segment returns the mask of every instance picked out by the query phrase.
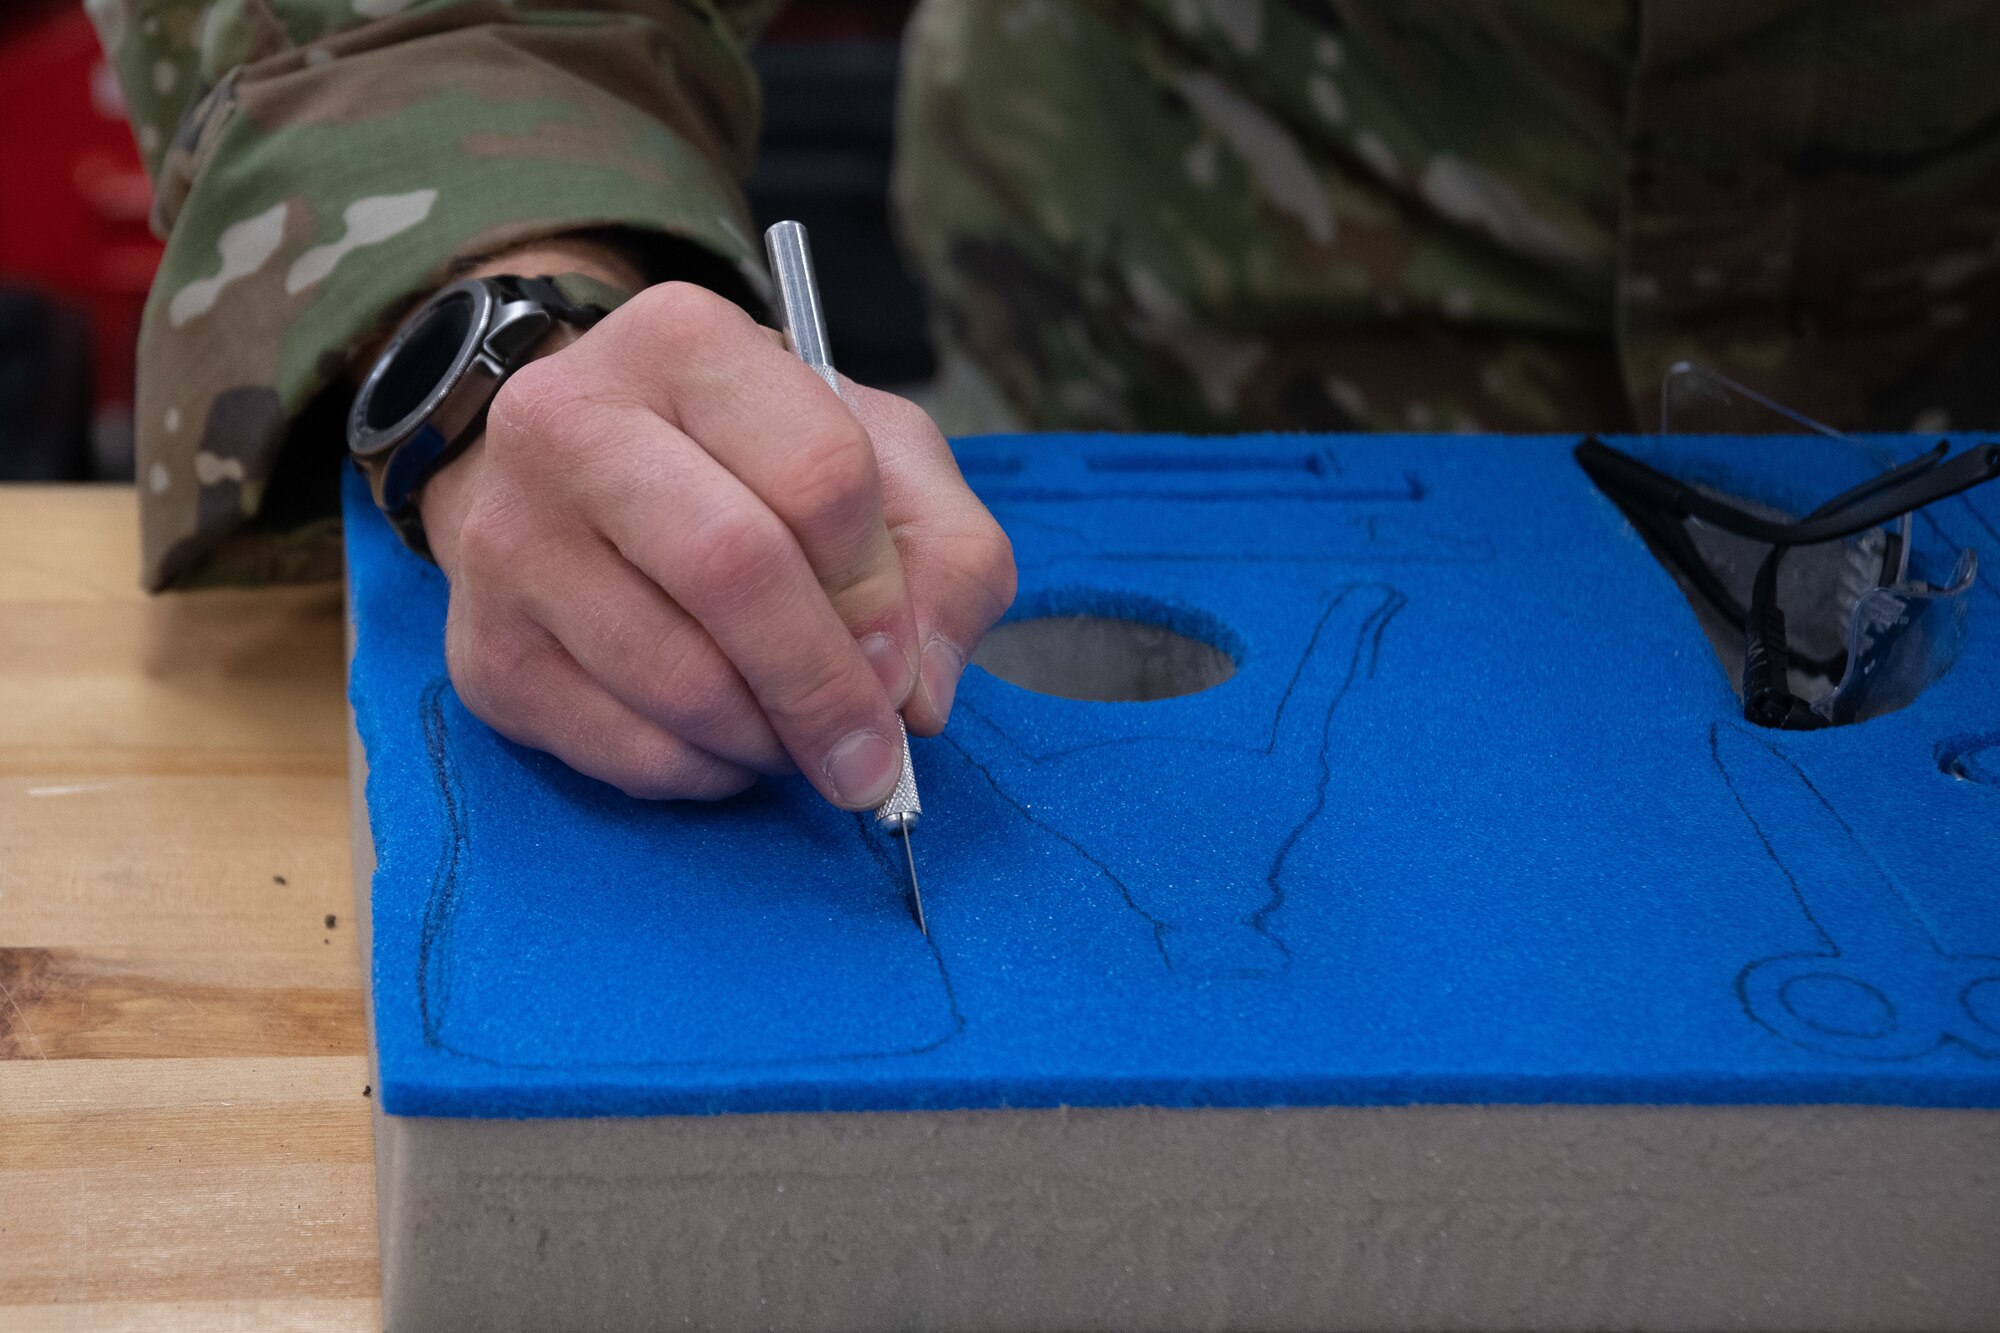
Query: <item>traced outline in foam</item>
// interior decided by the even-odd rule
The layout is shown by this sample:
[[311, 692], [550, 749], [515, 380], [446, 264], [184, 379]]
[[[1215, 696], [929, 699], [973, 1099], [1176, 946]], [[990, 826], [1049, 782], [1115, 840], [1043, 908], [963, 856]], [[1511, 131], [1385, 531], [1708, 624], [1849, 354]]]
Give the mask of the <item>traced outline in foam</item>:
[[[1748, 821], [1771, 862], [1786, 881], [1804, 917], [1826, 946], [1821, 952], [1776, 954], [1754, 960], [1738, 973], [1734, 989], [1745, 1016], [1788, 1044], [1817, 1053], [1880, 1062], [1900, 1062], [1924, 1057], [1952, 1044], [1982, 1059], [2000, 1059], [2000, 1032], [1973, 1010], [1973, 994], [1983, 986], [2000, 985], [2000, 956], [1946, 953], [1910, 899], [1798, 763], [1777, 746], [1741, 726], [1717, 723], [1709, 727], [1710, 754], [1725, 786]], [[1816, 912], [1813, 891], [1780, 856], [1778, 844], [1795, 841], [1815, 830], [1785, 827], [1784, 798], [1789, 794], [1826, 835], [1850, 847], [1856, 882], [1870, 881], [1838, 908], [1851, 918], [1875, 915], [1870, 929], [1856, 930], [1853, 921], [1837, 932], [1824, 919], [1832, 902], [1823, 896]], [[1806, 980], [1837, 981], [1872, 994], [1887, 1014], [1888, 1026], [1878, 1033], [1831, 1028], [1798, 1011], [1789, 1000], [1790, 987]], [[1918, 993], [1911, 998], [1906, 985], [1881, 986], [1866, 975], [1888, 955], [1917, 972]], [[1964, 1022], [1932, 1022], [1907, 1035], [1900, 1031], [1913, 998], [1933, 1013], [1962, 1013]], [[1739, 781], [1748, 774], [1733, 774], [1723, 749], [1734, 748], [1737, 768], [1758, 767], [1763, 783]], [[1799, 792], [1785, 793], [1782, 784], [1793, 784]]]
[[[1283, 733], [1283, 718], [1319, 648], [1321, 637], [1347, 597], [1372, 589], [1386, 596], [1361, 622], [1341, 682], [1329, 694], [1321, 722], [1316, 752], [1319, 771], [1309, 811], [1284, 834], [1264, 876], [1267, 899], [1240, 921], [1273, 945], [1283, 960], [1279, 970], [1290, 967], [1293, 952], [1272, 928], [1270, 918], [1286, 904], [1282, 881], [1285, 865], [1303, 835], [1324, 811], [1332, 770], [1326, 754], [1334, 715], [1358, 677], [1373, 679], [1386, 626], [1407, 603], [1407, 597], [1391, 585], [1355, 582], [1334, 589], [1272, 714], [1269, 732], [1262, 745], [1239, 745], [1201, 737], [1152, 736], [1101, 741], [1040, 754], [1029, 753], [985, 713], [964, 699], [958, 705], [984, 724], [984, 729], [1031, 767], [1088, 752], [1131, 745], [1168, 742], [1238, 750], [1269, 756], [1276, 752]], [[1147, 923], [1162, 964], [1170, 974], [1178, 971], [1165, 939], [1178, 923], [1148, 910], [1130, 884], [1090, 848], [1035, 814], [1027, 803], [1010, 794], [990, 763], [984, 763], [958, 738], [947, 733], [942, 736], [1010, 807], [1029, 823], [1068, 846], [1112, 883], [1124, 905]], [[1243, 976], [1267, 976], [1269, 972], [1251, 972]]]
[[[460, 871], [471, 842], [461, 779], [445, 719], [444, 701], [451, 688], [448, 677], [437, 677], [422, 691], [420, 709], [425, 746], [444, 824], [444, 844], [427, 893], [418, 945], [416, 984], [422, 1038], [426, 1047], [477, 1063], [504, 1069], [564, 1071], [662, 1069], [759, 1069], [799, 1067], [913, 1057], [939, 1049], [963, 1033], [967, 1025], [946, 961], [934, 937], [924, 939], [935, 964], [950, 1021], [949, 1029], [934, 1040], [911, 1047], [753, 1060], [704, 1059], [547, 1062], [503, 1059], [451, 1044], [441, 1032], [449, 1000], [449, 944], [460, 903]], [[881, 853], [863, 818], [853, 824], [872, 858], [882, 864]]]

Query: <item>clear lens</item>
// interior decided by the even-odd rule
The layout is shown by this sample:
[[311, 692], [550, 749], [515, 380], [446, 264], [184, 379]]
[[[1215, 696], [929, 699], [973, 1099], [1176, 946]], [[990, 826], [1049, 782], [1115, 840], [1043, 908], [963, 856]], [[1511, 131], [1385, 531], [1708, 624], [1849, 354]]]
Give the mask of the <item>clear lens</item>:
[[1836, 725], [1861, 721], [1906, 707], [1953, 665], [1963, 644], [1970, 602], [1966, 595], [1976, 578], [1976, 553], [1961, 551], [1949, 580], [1943, 587], [1915, 581], [1875, 588], [1856, 601], [1848, 627], [1848, 669], [1835, 689], [1811, 705], [1814, 712]]
[[[1962, 645], [1976, 567], [1975, 553], [1927, 549], [1918, 567], [1936, 571], [1952, 561], [1950, 576], [1939, 586], [1912, 572], [1915, 527], [1907, 513], [1894, 523], [1839, 542], [1790, 549], [1779, 572], [1778, 604], [1784, 608], [1793, 665], [1790, 690], [1830, 723], [1842, 726], [1906, 707], [1952, 666]], [[1852, 446], [1848, 454], [1817, 452], [1811, 472], [1817, 486], [1835, 493], [1863, 478], [1845, 470], [1888, 467], [1868, 446], [1700, 364], [1682, 361], [1670, 369], [1662, 382], [1661, 429], [1674, 435], [1817, 435]], [[1686, 530], [1711, 571], [1741, 605], [1748, 605], [1752, 580], [1768, 546], [1689, 520]], [[1732, 682], [1742, 686], [1743, 635], [1682, 582]], [[1845, 668], [1837, 682], [1800, 668], [1800, 662], [1834, 662], [1845, 652]], [[1723, 485], [1714, 488], [1739, 506], [1789, 518], [1783, 510], [1757, 505]]]

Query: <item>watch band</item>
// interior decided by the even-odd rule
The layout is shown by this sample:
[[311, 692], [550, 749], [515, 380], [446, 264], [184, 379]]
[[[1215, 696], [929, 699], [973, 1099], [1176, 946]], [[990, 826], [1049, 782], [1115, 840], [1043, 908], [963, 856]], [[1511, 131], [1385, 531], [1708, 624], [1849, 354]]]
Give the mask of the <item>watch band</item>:
[[[556, 322], [588, 330], [632, 294], [587, 274], [566, 273], [548, 276], [491, 275], [450, 284], [414, 313], [385, 351], [356, 400], [349, 427], [350, 448], [369, 481], [374, 498], [406, 544], [421, 555], [431, 556], [417, 499], [429, 478], [459, 455], [482, 433], [490, 404], [507, 378], [538, 355]], [[424, 414], [397, 430], [365, 428], [364, 417], [376, 410], [376, 389], [406, 341], [407, 331], [419, 325], [456, 292], [474, 289], [478, 309], [516, 311], [502, 326], [479, 322], [468, 332], [452, 371], [427, 396]], [[518, 312], [523, 304], [533, 308], [525, 317]]]
[[519, 279], [525, 284], [541, 284], [553, 289], [565, 303], [567, 309], [560, 315], [565, 321], [587, 328], [629, 300], [635, 293], [627, 289], [583, 273], [570, 272], [546, 277]]

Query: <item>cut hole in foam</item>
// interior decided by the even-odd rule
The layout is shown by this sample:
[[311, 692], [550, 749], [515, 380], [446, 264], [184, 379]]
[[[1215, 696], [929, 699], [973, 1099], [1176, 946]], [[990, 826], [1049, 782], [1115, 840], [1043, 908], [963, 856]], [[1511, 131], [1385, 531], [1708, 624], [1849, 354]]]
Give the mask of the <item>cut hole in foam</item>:
[[1142, 598], [1084, 590], [1068, 590], [1022, 599], [1010, 619], [993, 628], [974, 655], [973, 662], [990, 673], [1022, 689], [1063, 698], [1099, 702], [1143, 702], [1193, 695], [1225, 682], [1234, 675], [1242, 655], [1241, 642], [1228, 627], [1203, 611]]

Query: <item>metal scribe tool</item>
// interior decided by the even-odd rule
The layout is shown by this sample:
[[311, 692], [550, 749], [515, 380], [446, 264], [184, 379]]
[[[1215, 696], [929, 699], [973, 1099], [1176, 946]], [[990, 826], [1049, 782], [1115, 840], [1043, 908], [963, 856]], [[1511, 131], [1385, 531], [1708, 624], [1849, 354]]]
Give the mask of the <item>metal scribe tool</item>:
[[[831, 362], [824, 320], [806, 233], [801, 223], [781, 220], [765, 232], [767, 254], [777, 286], [782, 329], [795, 353], [839, 395], [841, 387]], [[910, 901], [914, 918], [926, 937], [927, 932], [910, 835], [922, 816], [907, 732], [899, 717], [902, 751], [902, 770], [894, 792], [873, 812], [877, 829], [901, 837], [910, 876]]]

